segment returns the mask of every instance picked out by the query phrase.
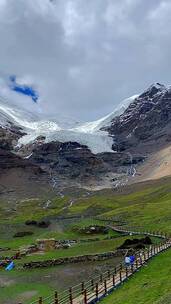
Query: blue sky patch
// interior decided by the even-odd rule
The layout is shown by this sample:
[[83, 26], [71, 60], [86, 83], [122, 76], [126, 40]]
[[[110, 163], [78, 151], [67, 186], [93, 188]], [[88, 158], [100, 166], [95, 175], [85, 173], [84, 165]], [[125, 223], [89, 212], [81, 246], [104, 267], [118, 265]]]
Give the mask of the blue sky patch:
[[20, 94], [21, 94], [31, 97], [34, 102], [36, 103], [39, 97], [38, 93], [30, 86], [26, 85], [22, 85], [18, 84], [16, 80], [16, 76], [14, 75], [12, 76], [10, 76], [10, 86], [12, 90]]

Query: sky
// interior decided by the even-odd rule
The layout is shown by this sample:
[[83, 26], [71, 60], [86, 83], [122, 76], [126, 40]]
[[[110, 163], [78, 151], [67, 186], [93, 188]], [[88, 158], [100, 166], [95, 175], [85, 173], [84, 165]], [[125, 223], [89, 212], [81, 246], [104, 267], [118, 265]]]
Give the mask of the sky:
[[[8, 99], [12, 99], [22, 107], [25, 107], [31, 111], [37, 111], [43, 115], [65, 115], [83, 121], [89, 121], [102, 117], [114, 110], [122, 100], [132, 95], [140, 93], [154, 82], [159, 82], [167, 85], [171, 83], [170, 77], [171, 37], [171, 0], [165, 0], [40, 0], [0, 0], [0, 94]], [[13, 91], [11, 92], [9, 81], [11, 75], [15, 75], [17, 83], [25, 86], [29, 86], [35, 90], [39, 97], [36, 103], [32, 99]]]

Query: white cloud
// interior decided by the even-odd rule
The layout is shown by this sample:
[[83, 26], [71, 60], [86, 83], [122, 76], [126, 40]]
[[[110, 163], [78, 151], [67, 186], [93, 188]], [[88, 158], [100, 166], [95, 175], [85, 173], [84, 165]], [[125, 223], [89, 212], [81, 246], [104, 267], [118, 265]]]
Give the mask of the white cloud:
[[[168, 64], [170, 60], [170, 14], [171, 8], [170, 1], [154, 0], [149, 1], [131, 0], [52, 0], [0, 0], [0, 77], [6, 80], [8, 75], [16, 74], [20, 82], [34, 85], [39, 90], [40, 98], [37, 108], [39, 112], [53, 114], [60, 113], [77, 117], [86, 120], [102, 116], [113, 110], [120, 100], [142, 90], [153, 81], [170, 82], [170, 68]], [[23, 102], [24, 106], [29, 104], [28, 99]], [[0, 86], [1, 90], [4, 95], [4, 89]], [[14, 99], [17, 103], [17, 94]]]
[[148, 16], [150, 23], [152, 31], [153, 31], [153, 35], [160, 39], [163, 38], [170, 36], [171, 32], [171, 17], [170, 19], [171, 11], [171, 2], [169, 1], [161, 1], [158, 6], [157, 6], [152, 10], [150, 11]]

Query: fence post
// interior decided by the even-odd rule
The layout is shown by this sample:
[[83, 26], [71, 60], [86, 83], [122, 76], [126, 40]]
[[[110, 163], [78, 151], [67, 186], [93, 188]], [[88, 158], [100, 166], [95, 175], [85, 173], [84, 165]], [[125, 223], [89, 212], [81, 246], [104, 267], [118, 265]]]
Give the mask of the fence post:
[[113, 286], [115, 286], [115, 277], [114, 273], [112, 277], [113, 281]]
[[94, 281], [95, 280], [91, 279], [91, 284], [93, 290], [94, 287]]
[[142, 261], [142, 257], [140, 253], [139, 254], [139, 258], [141, 266], [142, 266], [143, 262]]
[[150, 257], [150, 252], [148, 247], [148, 249], [147, 256], [149, 260]]
[[70, 304], [73, 304], [73, 299], [72, 292], [72, 288], [69, 289], [69, 294]]
[[105, 294], [107, 293], [107, 283], [105, 278], [104, 282], [104, 286]]
[[134, 270], [134, 266], [135, 265], [131, 264], [131, 271], [133, 275]]
[[119, 273], [120, 281], [121, 283], [122, 281], [122, 273], [121, 269]]
[[153, 255], [153, 249], [151, 245], [151, 258]]
[[87, 304], [87, 290], [85, 288], [84, 293], [84, 304]]
[[117, 269], [116, 266], [114, 272], [116, 276], [117, 273]]
[[85, 287], [84, 289], [84, 287], [85, 285], [83, 281], [81, 284], [82, 293], [83, 292], [84, 292]]
[[96, 298], [98, 298], [98, 283], [96, 283]]
[[126, 279], [128, 276], [128, 268], [126, 266], [125, 270], [126, 274]]
[[43, 303], [43, 301], [42, 297], [39, 297], [38, 303], [41, 304]]
[[58, 294], [59, 293], [55, 292], [55, 304], [58, 304]]

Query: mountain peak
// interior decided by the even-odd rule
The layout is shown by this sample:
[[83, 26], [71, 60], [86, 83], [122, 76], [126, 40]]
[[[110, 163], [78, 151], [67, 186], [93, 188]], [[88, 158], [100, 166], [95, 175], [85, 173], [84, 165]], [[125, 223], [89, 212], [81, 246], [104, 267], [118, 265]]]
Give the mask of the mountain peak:
[[167, 90], [166, 86], [157, 82], [155, 83], [154, 83], [148, 87], [148, 89], [143, 92], [139, 97], [142, 98], [146, 97], [151, 98], [153, 98], [155, 94], [156, 95], [158, 93], [163, 92], [161, 91], [165, 91]]
[[155, 87], [157, 89], [161, 90], [166, 89], [165, 85], [158, 83], [160, 82], [156, 82], [152, 84], [149, 88]]

